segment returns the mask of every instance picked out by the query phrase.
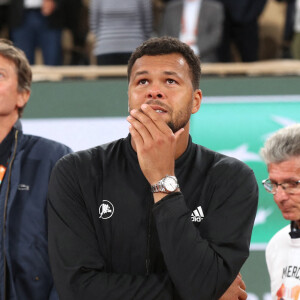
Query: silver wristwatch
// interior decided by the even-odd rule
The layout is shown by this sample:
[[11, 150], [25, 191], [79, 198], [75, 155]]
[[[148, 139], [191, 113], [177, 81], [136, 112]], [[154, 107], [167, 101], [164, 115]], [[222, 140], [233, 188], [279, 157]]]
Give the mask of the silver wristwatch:
[[179, 187], [177, 179], [175, 176], [171, 176], [167, 175], [155, 184], [153, 185], [151, 185], [151, 189], [152, 193], [162, 192], [168, 194], [176, 191]]

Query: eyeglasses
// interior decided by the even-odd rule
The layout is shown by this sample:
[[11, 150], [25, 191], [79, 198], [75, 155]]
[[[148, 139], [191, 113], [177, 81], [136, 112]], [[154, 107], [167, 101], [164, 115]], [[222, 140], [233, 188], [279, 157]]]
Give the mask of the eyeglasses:
[[262, 181], [262, 183], [267, 192], [268, 192], [274, 195], [277, 192], [278, 186], [281, 186], [284, 191], [289, 194], [293, 194], [299, 192], [300, 192], [300, 184], [299, 186], [300, 181], [292, 181], [284, 182], [280, 184], [271, 182], [270, 179], [266, 179]]

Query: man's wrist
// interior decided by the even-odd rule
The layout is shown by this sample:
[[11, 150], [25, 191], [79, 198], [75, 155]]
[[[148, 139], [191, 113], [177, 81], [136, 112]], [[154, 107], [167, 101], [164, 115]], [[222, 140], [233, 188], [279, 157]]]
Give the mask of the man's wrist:
[[171, 175], [167, 175], [157, 182], [155, 184], [151, 185], [151, 189], [152, 193], [162, 193], [167, 194], [172, 193], [178, 190], [179, 190], [179, 185], [176, 177]]

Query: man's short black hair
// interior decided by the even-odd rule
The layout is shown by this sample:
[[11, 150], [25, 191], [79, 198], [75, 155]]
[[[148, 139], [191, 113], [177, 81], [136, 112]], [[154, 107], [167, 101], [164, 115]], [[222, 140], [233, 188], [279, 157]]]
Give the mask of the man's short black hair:
[[182, 42], [176, 38], [170, 37], [164, 36], [166, 37], [152, 38], [146, 41], [137, 48], [132, 54], [129, 60], [127, 72], [128, 82], [130, 79], [132, 68], [136, 60], [141, 57], [146, 55], [151, 56], [171, 54], [176, 53], [181, 54], [189, 65], [191, 79], [194, 90], [199, 88], [201, 72], [200, 60], [198, 56], [196, 56], [192, 49], [186, 44]]

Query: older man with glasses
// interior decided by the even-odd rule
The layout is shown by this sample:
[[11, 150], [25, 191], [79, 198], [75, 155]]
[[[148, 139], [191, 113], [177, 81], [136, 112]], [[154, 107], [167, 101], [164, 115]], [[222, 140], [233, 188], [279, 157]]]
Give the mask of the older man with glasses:
[[275, 234], [269, 243], [266, 250], [266, 259], [271, 282], [271, 288], [272, 300], [296, 300], [300, 299], [300, 124], [295, 124], [282, 129], [278, 131], [269, 138], [261, 150], [261, 154], [268, 167], [269, 178], [262, 182], [267, 192], [272, 193], [275, 201], [285, 219], [291, 221], [291, 224], [285, 227]]

